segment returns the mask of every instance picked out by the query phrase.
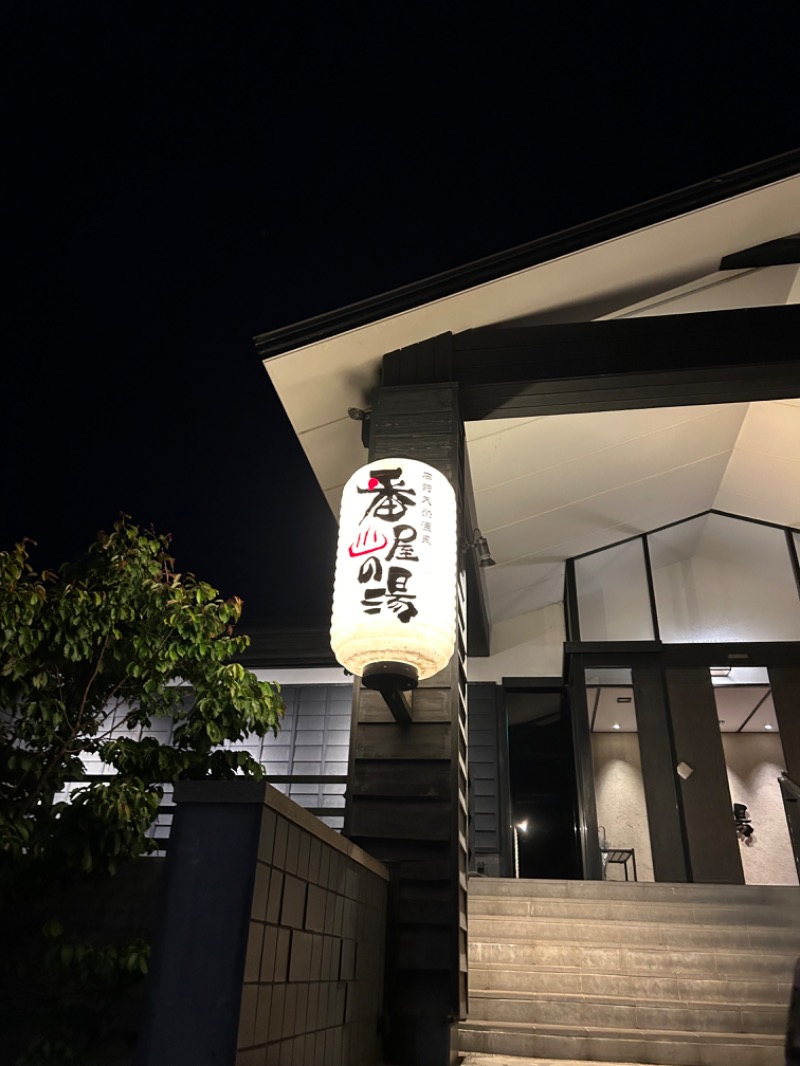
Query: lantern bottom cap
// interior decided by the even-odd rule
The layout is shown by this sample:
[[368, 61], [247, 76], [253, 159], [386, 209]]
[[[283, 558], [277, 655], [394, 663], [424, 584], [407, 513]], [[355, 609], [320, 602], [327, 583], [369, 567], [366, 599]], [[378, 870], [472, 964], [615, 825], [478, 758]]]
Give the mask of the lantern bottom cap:
[[382, 691], [389, 689], [396, 691], [407, 691], [417, 687], [419, 676], [418, 669], [409, 663], [396, 661], [384, 661], [369, 664], [363, 669], [362, 684], [367, 688]]

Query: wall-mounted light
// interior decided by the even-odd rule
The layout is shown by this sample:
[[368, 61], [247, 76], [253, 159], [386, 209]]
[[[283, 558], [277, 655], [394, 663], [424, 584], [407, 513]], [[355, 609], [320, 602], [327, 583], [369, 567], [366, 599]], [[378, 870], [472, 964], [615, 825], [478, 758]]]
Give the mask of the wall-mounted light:
[[363, 447], [369, 449], [370, 438], [371, 418], [371, 412], [357, 407], [351, 407], [347, 409], [348, 417], [352, 420], [361, 423], [361, 439]]
[[341, 503], [331, 626], [331, 648], [341, 665], [362, 678], [364, 686], [380, 690], [398, 720], [410, 721], [402, 694], [445, 667], [453, 654], [456, 631], [457, 518], [455, 493], [441, 472], [423, 462], [402, 458], [377, 460], [357, 470], [345, 485]]
[[468, 549], [475, 550], [478, 560], [479, 566], [484, 568], [497, 565], [491, 554], [486, 536], [482, 535], [480, 529], [475, 528], [472, 535], [472, 539], [464, 545]]
[[514, 868], [515, 878], [519, 879], [520, 875], [519, 852], [519, 832], [526, 833], [528, 826], [528, 822], [526, 818], [525, 820], [512, 824], [514, 848]]

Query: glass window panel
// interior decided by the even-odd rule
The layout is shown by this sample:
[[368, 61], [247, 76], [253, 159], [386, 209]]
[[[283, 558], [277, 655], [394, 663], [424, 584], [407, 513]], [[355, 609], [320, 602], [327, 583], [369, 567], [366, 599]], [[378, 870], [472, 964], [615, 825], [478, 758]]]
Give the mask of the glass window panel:
[[635, 698], [630, 671], [598, 669], [586, 669], [586, 692], [591, 724], [591, 740], [599, 836], [604, 880], [624, 880], [626, 869], [631, 878], [635, 862], [638, 881], [654, 881], [652, 856], [637, 727]]
[[654, 638], [644, 559], [641, 539], [636, 539], [575, 561], [575, 566], [581, 639], [585, 641], [628, 640], [650, 640]]
[[669, 643], [800, 640], [800, 602], [783, 531], [751, 522], [710, 514], [649, 535], [649, 544], [661, 640]]
[[769, 684], [745, 683], [714, 687], [731, 799], [736, 820], [745, 884], [796, 885], [798, 881], [792, 845], [780, 789], [775, 786], [786, 764]]

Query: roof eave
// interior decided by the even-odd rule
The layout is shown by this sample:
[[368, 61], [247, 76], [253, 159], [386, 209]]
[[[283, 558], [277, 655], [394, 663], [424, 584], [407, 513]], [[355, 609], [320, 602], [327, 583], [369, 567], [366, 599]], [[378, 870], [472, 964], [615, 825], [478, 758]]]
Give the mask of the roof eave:
[[258, 354], [265, 359], [288, 352], [491, 281], [715, 203], [800, 173], [800, 153], [799, 149], [748, 166], [562, 231], [326, 313], [254, 337]]

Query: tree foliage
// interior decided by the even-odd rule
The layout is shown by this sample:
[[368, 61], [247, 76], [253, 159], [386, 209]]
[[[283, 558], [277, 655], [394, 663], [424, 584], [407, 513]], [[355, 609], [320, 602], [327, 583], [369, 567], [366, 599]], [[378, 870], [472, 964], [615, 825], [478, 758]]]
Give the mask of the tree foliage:
[[[238, 598], [223, 600], [212, 587], [175, 569], [168, 537], [140, 528], [123, 517], [80, 558], [54, 571], [37, 572], [29, 562], [29, 541], [0, 554], [0, 912], [6, 920], [23, 905], [32, 913], [40, 899], [52, 900], [54, 884], [113, 874], [120, 863], [148, 852], [156, 845], [146, 836], [161, 802], [163, 784], [185, 778], [262, 776], [262, 768], [246, 751], [234, 751], [222, 744], [277, 732], [284, 707], [277, 687], [260, 681], [234, 660], [247, 646], [248, 637], [233, 634], [243, 606]], [[78, 985], [96, 971], [114, 984], [120, 973], [146, 970], [146, 952], [137, 944], [107, 948], [67, 937], [59, 917], [39, 908], [43, 945], [40, 961], [72, 973]], [[163, 715], [174, 719], [170, 745], [139, 733]], [[58, 1061], [67, 1045], [40, 1035], [34, 1061]], [[102, 780], [87, 774], [85, 758], [105, 764]]]

